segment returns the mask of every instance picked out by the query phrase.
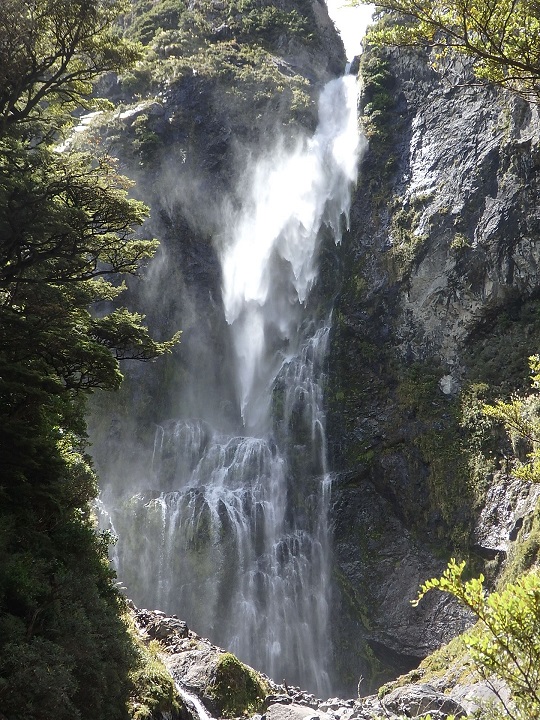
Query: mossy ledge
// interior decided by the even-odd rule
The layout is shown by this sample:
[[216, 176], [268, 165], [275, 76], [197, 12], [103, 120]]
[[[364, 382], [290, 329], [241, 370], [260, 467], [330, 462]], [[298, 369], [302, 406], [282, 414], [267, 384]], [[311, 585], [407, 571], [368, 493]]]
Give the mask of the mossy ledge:
[[263, 678], [252, 669], [242, 663], [232, 654], [227, 651], [219, 655], [210, 685], [206, 689], [206, 694], [210, 696], [220, 717], [231, 718], [246, 715], [252, 715], [262, 709], [266, 696], [270, 693], [270, 688]]

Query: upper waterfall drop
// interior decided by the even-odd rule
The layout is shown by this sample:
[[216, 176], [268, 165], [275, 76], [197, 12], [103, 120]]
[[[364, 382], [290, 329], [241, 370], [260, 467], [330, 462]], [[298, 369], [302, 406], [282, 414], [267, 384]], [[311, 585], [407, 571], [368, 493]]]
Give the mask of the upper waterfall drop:
[[319, 125], [313, 137], [305, 140], [290, 153], [282, 153], [278, 148], [275, 153], [258, 160], [251, 179], [251, 191], [234, 227], [234, 233], [222, 254], [223, 296], [226, 318], [231, 327], [236, 358], [239, 401], [247, 432], [264, 433], [270, 429], [269, 402], [272, 382], [279, 368], [280, 356], [275, 349], [281, 345], [289, 355], [297, 350], [296, 339], [303, 305], [316, 278], [320, 231], [323, 224], [331, 228], [336, 242], [341, 240], [343, 217], [348, 221], [351, 185], [355, 182], [359, 145], [356, 78], [348, 75], [329, 82], [322, 91], [319, 102]]

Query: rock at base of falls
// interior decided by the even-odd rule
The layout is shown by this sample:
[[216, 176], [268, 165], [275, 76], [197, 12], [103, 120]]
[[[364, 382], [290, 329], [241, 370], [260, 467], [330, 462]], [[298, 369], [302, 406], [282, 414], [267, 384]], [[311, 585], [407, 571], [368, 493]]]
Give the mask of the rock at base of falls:
[[449, 714], [457, 718], [465, 717], [467, 713], [458, 702], [436, 690], [430, 685], [409, 686], [394, 689], [382, 699], [382, 705], [385, 710], [407, 717], [420, 717], [427, 713], [431, 715], [432, 719], [440, 717], [445, 719]]
[[287, 683], [279, 684], [241, 662], [233, 655], [190, 630], [184, 622], [175, 617], [168, 617], [162, 611], [133, 609], [133, 617], [143, 640], [148, 642], [158, 640], [161, 650], [161, 656], [179, 691], [194, 702], [185, 704], [186, 715], [193, 720], [213, 720], [217, 718], [250, 718], [254, 720], [374, 720], [380, 717], [395, 720], [405, 717], [421, 719], [430, 713], [432, 720], [445, 720], [449, 717], [465, 717], [470, 709], [478, 709], [486, 697], [486, 688], [480, 684], [459, 685], [448, 687], [441, 685], [442, 679], [432, 685], [422, 682], [390, 688], [388, 692], [355, 699], [332, 698], [324, 700]]

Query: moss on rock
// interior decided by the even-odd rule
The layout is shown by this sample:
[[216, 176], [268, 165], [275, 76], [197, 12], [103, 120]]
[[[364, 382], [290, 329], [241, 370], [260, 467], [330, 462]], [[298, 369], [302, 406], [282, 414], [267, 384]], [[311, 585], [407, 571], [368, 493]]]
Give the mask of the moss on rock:
[[138, 650], [138, 665], [130, 677], [133, 688], [128, 707], [129, 717], [133, 720], [152, 720], [165, 714], [173, 720], [182, 716], [183, 703], [177, 694], [172, 676], [168, 672], [160, 658], [161, 645], [156, 641], [152, 641], [147, 645], [140, 640], [137, 631], [132, 628], [135, 644]]
[[261, 709], [266, 697], [270, 693], [270, 688], [262, 676], [238, 660], [233, 654], [227, 652], [221, 654], [218, 659], [211, 682], [206, 688], [205, 693], [211, 700], [216, 712], [220, 717], [229, 718], [253, 714]]

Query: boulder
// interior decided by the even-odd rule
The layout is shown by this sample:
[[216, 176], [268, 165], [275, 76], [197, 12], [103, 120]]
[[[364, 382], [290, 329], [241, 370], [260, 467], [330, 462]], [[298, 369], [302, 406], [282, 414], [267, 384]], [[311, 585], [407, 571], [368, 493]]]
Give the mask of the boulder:
[[398, 715], [403, 715], [408, 718], [420, 718], [428, 714], [433, 718], [438, 717], [445, 718], [449, 715], [453, 715], [457, 718], [466, 717], [467, 714], [462, 705], [455, 700], [435, 690], [431, 685], [423, 684], [419, 685], [409, 685], [395, 689], [382, 699], [383, 708]]
[[308, 707], [294, 703], [286, 705], [280, 703], [270, 704], [265, 715], [266, 720], [330, 720], [330, 716], [323, 712], [315, 711]]
[[151, 639], [162, 640], [175, 636], [182, 638], [188, 637], [189, 631], [187, 624], [185, 622], [175, 618], [169, 617], [165, 617], [163, 618], [157, 618], [146, 627], [146, 632], [150, 637]]

